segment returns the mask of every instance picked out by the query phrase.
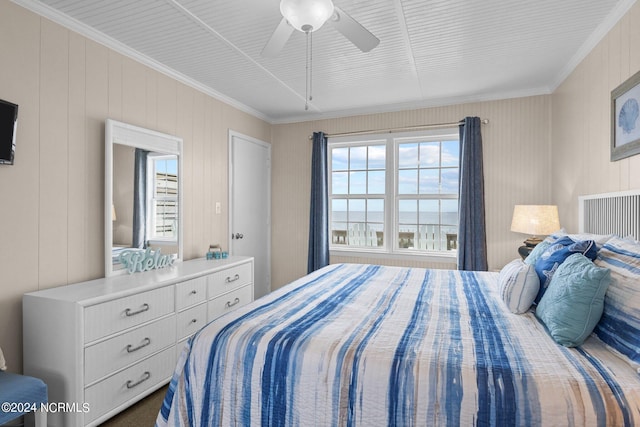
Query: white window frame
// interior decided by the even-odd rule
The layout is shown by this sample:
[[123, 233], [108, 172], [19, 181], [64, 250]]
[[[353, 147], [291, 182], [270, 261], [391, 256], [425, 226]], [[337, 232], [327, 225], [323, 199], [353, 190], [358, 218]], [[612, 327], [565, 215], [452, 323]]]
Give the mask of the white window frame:
[[180, 219], [177, 218], [179, 214], [178, 199], [178, 195], [174, 196], [168, 196], [155, 198], [156, 174], [156, 162], [167, 159], [175, 159], [177, 163], [177, 156], [173, 154], [163, 154], [151, 152], [147, 157], [147, 189], [146, 193], [147, 215], [147, 227], [148, 233], [147, 240], [151, 245], [158, 244], [177, 244], [178, 240], [178, 232], [177, 227], [174, 237], [156, 236], [156, 216], [154, 210], [154, 201], [176, 201], [176, 227]]
[[[421, 199], [420, 194], [398, 195], [398, 172], [399, 168], [398, 155], [400, 143], [438, 141], [459, 139], [459, 128], [441, 128], [420, 131], [359, 136], [338, 137], [329, 139], [328, 160], [330, 174], [331, 174], [332, 148], [351, 147], [386, 144], [385, 175], [385, 192], [383, 196], [385, 208], [384, 221], [385, 236], [383, 246], [377, 247], [348, 247], [344, 245], [335, 245], [330, 240], [330, 252], [335, 255], [349, 257], [385, 258], [395, 258], [449, 262], [457, 258], [457, 251], [434, 251], [416, 250], [400, 248], [397, 237], [399, 228], [398, 219], [398, 199]], [[331, 175], [329, 175], [329, 223], [331, 228], [332, 220], [332, 182]], [[431, 198], [444, 199], [449, 198], [440, 196], [423, 195], [422, 198]], [[353, 197], [359, 199], [363, 197], [358, 195]], [[342, 196], [338, 198], [350, 198]]]

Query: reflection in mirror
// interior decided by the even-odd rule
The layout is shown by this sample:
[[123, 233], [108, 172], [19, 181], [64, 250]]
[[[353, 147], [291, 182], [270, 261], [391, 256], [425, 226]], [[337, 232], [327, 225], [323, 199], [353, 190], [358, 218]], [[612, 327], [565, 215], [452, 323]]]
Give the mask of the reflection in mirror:
[[107, 119], [106, 134], [106, 157], [105, 248], [106, 252], [105, 269], [107, 276], [124, 270], [124, 266], [119, 260], [123, 252], [149, 249], [160, 252], [164, 255], [170, 255], [177, 260], [182, 259], [181, 218], [181, 183], [180, 179], [182, 139]]

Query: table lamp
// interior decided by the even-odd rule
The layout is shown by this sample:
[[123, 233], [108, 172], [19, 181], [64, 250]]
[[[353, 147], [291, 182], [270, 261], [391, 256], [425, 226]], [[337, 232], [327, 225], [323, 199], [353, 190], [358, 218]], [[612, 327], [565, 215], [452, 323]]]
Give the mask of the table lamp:
[[511, 227], [511, 231], [526, 234], [531, 236], [524, 241], [524, 245], [518, 248], [518, 252], [523, 259], [531, 252], [536, 245], [542, 241], [541, 236], [546, 236], [560, 229], [559, 223], [558, 210], [556, 205], [515, 205], [513, 215]]

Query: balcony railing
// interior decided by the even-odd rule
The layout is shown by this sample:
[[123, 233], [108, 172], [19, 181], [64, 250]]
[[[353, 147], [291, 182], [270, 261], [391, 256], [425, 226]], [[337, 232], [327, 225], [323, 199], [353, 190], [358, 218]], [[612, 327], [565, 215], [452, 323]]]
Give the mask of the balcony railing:
[[[437, 225], [422, 225], [415, 231], [400, 231], [397, 236], [398, 240], [398, 247], [401, 249], [412, 249], [428, 251], [457, 251], [457, 233], [441, 233], [437, 231]], [[350, 247], [382, 247], [384, 244], [384, 232], [372, 229], [365, 224], [357, 223], [351, 226], [348, 230], [340, 229], [332, 229], [332, 245], [342, 245]]]

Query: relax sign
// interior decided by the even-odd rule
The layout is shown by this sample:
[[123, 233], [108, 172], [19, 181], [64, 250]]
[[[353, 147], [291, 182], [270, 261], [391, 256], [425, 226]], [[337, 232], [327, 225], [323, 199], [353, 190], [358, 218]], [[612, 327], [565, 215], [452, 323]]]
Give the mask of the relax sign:
[[129, 273], [139, 272], [162, 268], [173, 265], [175, 258], [171, 255], [162, 255], [160, 249], [153, 251], [148, 247], [145, 251], [137, 250], [127, 250], [121, 253], [118, 260], [123, 264]]

